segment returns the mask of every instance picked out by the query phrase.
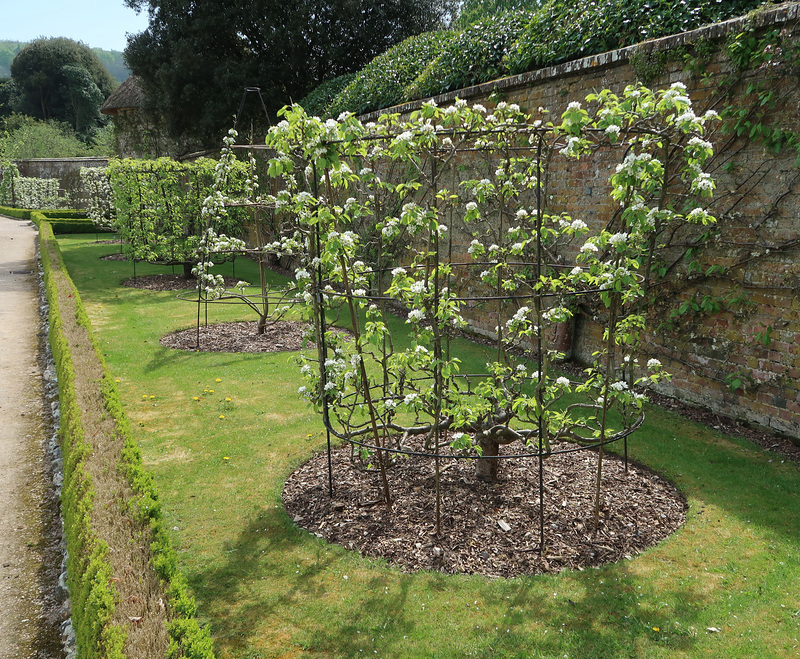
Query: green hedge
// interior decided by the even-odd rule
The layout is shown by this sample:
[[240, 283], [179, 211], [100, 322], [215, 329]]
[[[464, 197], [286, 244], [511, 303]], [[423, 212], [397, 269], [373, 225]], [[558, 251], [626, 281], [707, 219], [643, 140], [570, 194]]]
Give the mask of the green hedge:
[[334, 100], [328, 110], [329, 116], [338, 116], [341, 112], [350, 111], [359, 114], [391, 106], [404, 100], [406, 87], [416, 79], [427, 64], [436, 58], [444, 49], [447, 43], [455, 37], [457, 33], [450, 31], [437, 31], [408, 38], [374, 59], [363, 69], [356, 76]]
[[515, 11], [484, 19], [455, 34], [453, 38], [446, 43], [442, 52], [424, 68], [422, 72], [412, 84], [406, 88], [405, 98], [412, 99], [427, 97], [496, 79], [508, 74], [503, 61], [509, 48], [531, 19], [533, 12]]
[[312, 116], [327, 117], [331, 116], [328, 109], [332, 102], [338, 95], [355, 77], [354, 73], [345, 74], [324, 82], [297, 103], [305, 109], [307, 114]]
[[650, 39], [676, 34], [744, 14], [762, 4], [759, 0], [680, 0], [596, 0], [590, 3], [580, 3], [551, 0], [534, 13], [529, 23], [511, 47], [505, 61], [505, 67], [511, 75], [636, 44]]
[[29, 219], [35, 224], [40, 227], [44, 221], [49, 223], [55, 235], [85, 233], [99, 233], [114, 232], [110, 229], [100, 228], [96, 227], [93, 221], [87, 218], [83, 212], [79, 211], [25, 211], [30, 216], [25, 219]]
[[[68, 552], [68, 577], [79, 656], [89, 658], [122, 659], [126, 630], [111, 624], [116, 593], [111, 581], [111, 569], [107, 559], [108, 546], [97, 539], [91, 527], [90, 516], [94, 494], [91, 478], [83, 468], [85, 458], [92, 450], [85, 437], [75, 390], [71, 351], [64, 333], [58, 301], [58, 292], [54, 272], [65, 268], [50, 223], [43, 217], [40, 221], [40, 243], [47, 296], [50, 307], [50, 340], [58, 372], [61, 413], [60, 437], [64, 458], [64, 483], [62, 491], [62, 508]], [[176, 659], [214, 659], [213, 648], [208, 629], [200, 627], [196, 619], [196, 605], [177, 566], [177, 556], [169, 541], [157, 491], [151, 475], [144, 469], [139, 449], [134, 441], [113, 380], [108, 374], [102, 354], [92, 334], [89, 319], [76, 288], [70, 279], [70, 292], [75, 300], [77, 322], [87, 330], [97, 357], [106, 372], [100, 383], [105, 405], [125, 443], [118, 467], [136, 494], [136, 499], [128, 503], [129, 512], [150, 527], [152, 535], [151, 549], [153, 565], [165, 588], [169, 613], [168, 630], [170, 637], [168, 657]], [[50, 249], [57, 255], [57, 263], [50, 260]]]
[[326, 116], [336, 116], [346, 109], [358, 114], [480, 83], [639, 43], [646, 40], [678, 33], [745, 14], [761, 5], [759, 0], [627, 0], [596, 0], [590, 4], [561, 0], [545, 0], [540, 8], [529, 11], [509, 12], [485, 18], [461, 31], [433, 32], [410, 38], [370, 62], [327, 106]]
[[[40, 247], [49, 312], [49, 339], [56, 366], [59, 385], [60, 415], [59, 437], [64, 459], [64, 478], [61, 497], [61, 504], [68, 555], [68, 583], [72, 605], [73, 624], [81, 657], [119, 659], [124, 657], [122, 650], [126, 636], [125, 629], [111, 624], [115, 606], [116, 591], [111, 582], [111, 569], [107, 559], [108, 545], [97, 538], [91, 524], [94, 490], [92, 479], [85, 468], [85, 460], [92, 450], [85, 437], [81, 413], [75, 389], [75, 377], [71, 349], [64, 332], [55, 273], [65, 269], [51, 228], [46, 221], [40, 224]], [[75, 297], [79, 313], [85, 313], [73, 285], [71, 294]], [[50, 259], [50, 249], [56, 257], [55, 262]]]
[[0, 206], [0, 215], [5, 215], [10, 217], [14, 217], [20, 219], [30, 219], [32, 211], [27, 209], [19, 209], [11, 207]]

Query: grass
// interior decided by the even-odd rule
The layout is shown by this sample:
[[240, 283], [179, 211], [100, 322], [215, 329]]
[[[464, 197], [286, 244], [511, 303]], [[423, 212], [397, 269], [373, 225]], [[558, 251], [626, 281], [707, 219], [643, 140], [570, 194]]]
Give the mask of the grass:
[[[219, 658], [255, 659], [271, 657], [568, 657], [580, 659], [618, 657], [705, 657], [778, 658], [800, 656], [800, 468], [739, 438], [729, 437], [657, 408], [649, 409], [646, 425], [631, 441], [632, 456], [673, 480], [687, 496], [689, 511], [686, 525], [660, 545], [631, 560], [597, 569], [509, 580], [430, 573], [404, 574], [378, 561], [364, 559], [298, 529], [281, 508], [281, 486], [293, 467], [324, 446], [321, 420], [295, 395], [301, 378], [291, 356], [283, 353], [257, 355], [178, 352], [159, 345], [162, 334], [194, 325], [195, 307], [173, 295], [120, 287], [117, 282], [131, 275], [131, 264], [99, 260], [115, 247], [94, 244], [94, 236], [63, 236], [60, 241], [66, 263], [80, 291], [142, 449], [144, 461], [157, 480], [181, 566], [198, 601], [201, 619], [211, 625]], [[255, 318], [245, 308], [220, 306], [209, 309], [210, 321]], [[258, 280], [239, 263], [236, 276]], [[164, 271], [139, 265], [137, 273]]]

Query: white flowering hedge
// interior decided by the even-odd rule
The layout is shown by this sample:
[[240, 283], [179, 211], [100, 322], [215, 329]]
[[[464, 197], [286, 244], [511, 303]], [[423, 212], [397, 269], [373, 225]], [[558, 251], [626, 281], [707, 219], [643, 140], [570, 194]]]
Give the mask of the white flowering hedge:
[[80, 171], [81, 187], [86, 204], [87, 214], [98, 229], [116, 230], [116, 214], [113, 201], [113, 191], [107, 170], [99, 167], [82, 167]]
[[61, 208], [64, 204], [59, 197], [59, 179], [46, 179], [18, 176], [13, 179], [15, 207], [21, 208], [43, 210], [49, 210]]
[[[284, 120], [267, 135], [267, 145], [278, 153], [270, 162], [270, 174], [283, 180], [284, 190], [262, 202], [293, 221], [293, 229], [263, 248], [301, 258], [295, 280], [311, 311], [319, 352], [300, 366], [306, 382], [299, 392], [322, 410], [330, 431], [358, 446], [382, 473], [387, 504], [391, 499], [386, 471], [388, 451], [476, 457], [479, 478], [496, 478], [501, 445], [513, 445], [512, 455], [544, 456], [566, 439], [601, 448], [641, 424], [644, 387], [666, 376], [657, 360], [638, 364], [638, 342], [645, 325], [642, 302], [657, 264], [656, 253], [661, 235], [685, 224], [713, 222], [702, 203], [713, 191], [713, 180], [702, 170], [713, 149], [702, 137], [712, 114], [696, 117], [683, 87], [678, 84], [659, 92], [632, 86], [619, 96], [607, 91], [587, 97], [587, 108], [571, 103], [558, 122], [548, 122], [546, 113], [531, 117], [517, 106], [499, 102], [493, 110], [459, 101], [445, 109], [428, 102], [407, 120], [389, 114], [366, 126], [349, 113], [324, 122], [295, 107], [284, 109]], [[551, 208], [545, 185], [548, 167], [558, 160], [569, 176], [569, 163], [601, 153], [619, 162], [607, 185], [620, 210], [603, 228], [571, 215], [568, 208]], [[570, 318], [577, 299], [595, 298], [605, 326], [604, 338], [583, 381], [575, 382], [553, 371], [549, 328]], [[496, 317], [496, 356], [482, 373], [465, 373], [450, 340], [466, 325], [464, 310], [477, 304]], [[349, 315], [353, 337], [345, 340], [327, 326], [327, 317], [336, 309]], [[393, 333], [388, 313], [401, 308], [410, 339]], [[469, 263], [453, 261], [461, 243], [468, 246]]]
[[0, 161], [0, 205], [10, 207], [14, 205], [14, 179], [20, 175], [16, 164], [9, 161]]

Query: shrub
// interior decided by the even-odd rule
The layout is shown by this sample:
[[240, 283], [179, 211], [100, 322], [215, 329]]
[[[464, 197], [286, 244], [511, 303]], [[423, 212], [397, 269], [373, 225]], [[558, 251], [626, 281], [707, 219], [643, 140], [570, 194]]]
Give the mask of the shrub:
[[704, 0], [687, 0], [677, 3], [667, 0], [600, 0], [590, 3], [569, 3], [562, 0], [551, 0], [532, 15], [531, 20], [510, 49], [505, 61], [506, 68], [512, 75], [550, 65], [635, 44], [650, 39], [679, 33], [745, 13], [761, 4], [760, 0], [721, 0], [711, 3]]
[[328, 109], [332, 102], [340, 93], [355, 77], [355, 73], [345, 74], [324, 82], [297, 103], [302, 106], [309, 115], [325, 118], [331, 116]]
[[405, 96], [408, 100], [430, 96], [492, 80], [508, 74], [503, 61], [508, 49], [532, 18], [532, 12], [517, 11], [486, 18], [466, 28], [447, 41], [440, 55], [428, 64], [412, 84], [407, 87]]
[[405, 88], [416, 79], [423, 69], [441, 53], [449, 42], [457, 35], [451, 31], [437, 31], [411, 37], [390, 49], [370, 62], [332, 102], [328, 112], [332, 116], [337, 116], [344, 111], [351, 111], [357, 114], [388, 107], [403, 101]]

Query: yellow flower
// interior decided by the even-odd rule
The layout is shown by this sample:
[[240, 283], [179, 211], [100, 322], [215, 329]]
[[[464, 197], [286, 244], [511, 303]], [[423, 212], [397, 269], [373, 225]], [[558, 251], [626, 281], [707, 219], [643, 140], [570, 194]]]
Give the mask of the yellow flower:
[[199, 396], [195, 396], [194, 395], [193, 400], [198, 401], [200, 400], [200, 397]]
[[122, 381], [119, 379], [115, 379], [115, 382], [119, 383]]
[[213, 395], [214, 391], [213, 389], [209, 389], [208, 392], [208, 393], [212, 393]]
[[227, 456], [225, 456], [224, 455], [223, 460], [229, 460], [231, 459]]
[[149, 397], [150, 399], [154, 399], [155, 397], [154, 395], [150, 395]]
[[148, 395], [144, 394], [146, 395], [142, 395], [143, 400], [144, 399], [147, 399], [148, 397]]
[[219, 418], [221, 419], [225, 419], [225, 415], [220, 415]]
[[214, 381], [219, 382], [223, 381], [221, 379], [221, 378], [215, 378], [217, 379]]
[[653, 630], [657, 632], [660, 632], [660, 628], [658, 627], [652, 627]]
[[232, 399], [230, 397], [226, 397], [225, 400], [226, 402], [230, 402]]

